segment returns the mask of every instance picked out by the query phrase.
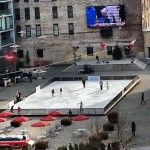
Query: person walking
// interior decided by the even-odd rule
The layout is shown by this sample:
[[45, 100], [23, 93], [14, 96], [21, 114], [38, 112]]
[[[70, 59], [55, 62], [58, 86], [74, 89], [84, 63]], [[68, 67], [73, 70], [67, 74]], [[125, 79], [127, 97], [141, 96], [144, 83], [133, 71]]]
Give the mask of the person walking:
[[70, 120], [71, 120], [72, 115], [72, 111], [70, 109], [69, 112], [68, 112]]
[[18, 106], [18, 114], [20, 117], [21, 113], [21, 108], [22, 107]]
[[103, 81], [101, 79], [99, 83], [100, 85], [100, 89], [102, 92], [103, 88]]
[[80, 115], [83, 111], [83, 102], [81, 100], [80, 105]]
[[60, 95], [62, 95], [62, 86], [60, 89]]
[[21, 101], [21, 94], [18, 90], [16, 93], [16, 102], [19, 103], [17, 102]]
[[10, 111], [12, 114], [14, 110], [14, 105], [12, 105]]
[[52, 93], [52, 97], [54, 97], [55, 91], [53, 88], [51, 92]]
[[33, 73], [29, 72], [28, 77], [30, 81], [31, 83], [32, 81], [32, 74]]
[[97, 64], [100, 64], [99, 56], [97, 54], [96, 57]]
[[135, 122], [132, 122], [131, 127], [132, 132], [133, 136], [135, 136], [136, 126]]
[[83, 88], [85, 88], [86, 78], [84, 76], [82, 80], [83, 86]]
[[141, 104], [145, 103], [146, 105], [146, 102], [144, 96], [144, 92], [142, 92], [141, 97]]

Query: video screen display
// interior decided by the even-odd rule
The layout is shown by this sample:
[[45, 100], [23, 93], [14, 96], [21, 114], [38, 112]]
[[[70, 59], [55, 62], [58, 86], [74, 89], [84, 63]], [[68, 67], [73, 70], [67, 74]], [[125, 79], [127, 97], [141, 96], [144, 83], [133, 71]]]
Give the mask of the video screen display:
[[86, 8], [87, 22], [87, 26], [90, 27], [96, 27], [113, 26], [121, 26], [125, 24], [125, 10], [124, 5], [110, 5], [106, 6], [91, 6]]

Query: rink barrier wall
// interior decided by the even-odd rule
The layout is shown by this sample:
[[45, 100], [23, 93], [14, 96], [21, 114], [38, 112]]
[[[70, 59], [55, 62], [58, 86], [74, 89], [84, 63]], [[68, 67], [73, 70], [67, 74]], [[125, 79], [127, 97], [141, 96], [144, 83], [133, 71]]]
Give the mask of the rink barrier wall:
[[[82, 81], [83, 77], [87, 77], [85, 76], [77, 76], [73, 77], [71, 76], [69, 77], [55, 77], [50, 79], [46, 82], [40, 85], [40, 89], [42, 89], [53, 82], [58, 81]], [[128, 80], [132, 80], [137, 77], [135, 76], [137, 75], [131, 75], [133, 76], [100, 76], [101, 78], [101, 80], [126, 80], [124, 79]]]
[[[104, 115], [108, 113], [125, 95], [140, 81], [139, 76], [134, 75], [130, 76], [101, 76], [101, 79], [104, 80], [133, 80], [119, 93], [103, 108], [84, 108], [84, 112], [82, 112], [86, 115]], [[62, 111], [64, 115], [68, 115], [69, 109], [67, 108], [60, 109], [54, 108], [56, 109], [34, 109], [30, 110], [24, 109], [21, 110], [21, 115], [37, 115], [42, 116], [48, 114], [48, 112], [53, 111]], [[52, 83], [56, 81], [81, 81], [84, 76], [79, 76], [81, 77], [55, 77], [50, 79], [46, 82], [38, 86], [37, 85], [38, 89], [41, 89]], [[77, 115], [80, 114], [80, 110], [77, 108], [71, 108], [73, 115]], [[14, 109], [14, 115], [18, 115], [17, 113], [17, 109], [16, 112]], [[9, 107], [10, 110], [10, 105]], [[13, 104], [9, 104], [11, 105]]]
[[[140, 82], [139, 76], [133, 76], [134, 77], [130, 83], [119, 93], [117, 93], [119, 94], [115, 96], [104, 108], [104, 114], [107, 114], [111, 108], [115, 106], [129, 91]], [[132, 79], [130, 77], [131, 77], [132, 76], [127, 76], [129, 77], [128, 79]]]

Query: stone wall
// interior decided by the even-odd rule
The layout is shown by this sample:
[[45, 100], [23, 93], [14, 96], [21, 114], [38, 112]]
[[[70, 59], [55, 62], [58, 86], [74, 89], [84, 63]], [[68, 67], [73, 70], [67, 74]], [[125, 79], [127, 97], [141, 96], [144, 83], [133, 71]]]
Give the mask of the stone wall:
[[[107, 55], [107, 49], [105, 49], [101, 52], [99, 46], [100, 42], [106, 43], [109, 46], [115, 46], [117, 41], [132, 41], [133, 39], [137, 39], [134, 49], [134, 55], [138, 57], [142, 57], [144, 51], [142, 27], [142, 20], [141, 5], [140, 0], [130, 0], [130, 2], [127, 0], [122, 0], [122, 4], [126, 5], [125, 6], [126, 12], [126, 25], [120, 29], [117, 27], [113, 29], [113, 36], [109, 38], [101, 38], [100, 32], [100, 28], [87, 28], [86, 17], [86, 7], [89, 6], [112, 5], [117, 5], [119, 0], [76, 0], [72, 1], [68, 0], [58, 0], [54, 2], [46, 0], [38, 0], [41, 2], [34, 2], [34, 0], [29, 0], [29, 2], [24, 2], [24, 0], [20, 0], [20, 2], [14, 4], [15, 8], [20, 8], [21, 12], [21, 20], [14, 23], [17, 25], [21, 25], [23, 31], [25, 31], [25, 25], [31, 25], [32, 37], [28, 38], [24, 36], [16, 39], [17, 44], [21, 45], [21, 47], [24, 51], [29, 50], [30, 55], [32, 62], [38, 59], [36, 56], [36, 49], [40, 48], [44, 49], [44, 56], [41, 60], [46, 60], [53, 63], [61, 62], [62, 63], [72, 63], [74, 58], [73, 51], [73, 46], [79, 46], [79, 49], [77, 49], [76, 54], [84, 59], [92, 59], [96, 56], [87, 56], [87, 47], [92, 45], [94, 53], [98, 54], [100, 58], [111, 58], [111, 56]], [[46, 38], [41, 40], [36, 37], [35, 26], [37, 24], [41, 24], [41, 29], [42, 35], [46, 35]], [[34, 7], [40, 7], [41, 18], [34, 20]], [[58, 22], [59, 26], [59, 36], [53, 36], [53, 24]], [[30, 20], [25, 21], [24, 16], [24, 8], [30, 7]], [[58, 19], [53, 19], [52, 14], [52, 6], [58, 6]], [[68, 4], [73, 6], [73, 14], [74, 14], [73, 18], [68, 18], [67, 9]], [[68, 35], [68, 23], [74, 23], [74, 35]], [[124, 47], [126, 44], [121, 46]]]

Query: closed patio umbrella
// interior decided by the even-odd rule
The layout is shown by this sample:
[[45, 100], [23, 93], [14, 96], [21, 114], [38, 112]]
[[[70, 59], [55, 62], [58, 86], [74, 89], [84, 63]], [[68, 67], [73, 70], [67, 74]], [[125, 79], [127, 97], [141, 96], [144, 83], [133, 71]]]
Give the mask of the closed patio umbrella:
[[13, 120], [15, 122], [25, 122], [31, 120], [31, 118], [22, 116], [20, 117], [18, 117]]
[[13, 113], [9, 112], [1, 112], [0, 115], [0, 117], [5, 118], [5, 117], [9, 117], [13, 116]]
[[4, 122], [8, 119], [5, 118], [0, 118], [0, 122]]
[[37, 122], [31, 125], [33, 127], [44, 127], [50, 125], [50, 123], [42, 122]]
[[52, 111], [48, 113], [48, 115], [53, 116], [59, 116], [63, 115], [63, 113], [59, 111]]
[[84, 115], [81, 115], [77, 116], [71, 117], [71, 120], [76, 121], [83, 121], [89, 119], [89, 117]]
[[42, 121], [52, 121], [57, 120], [57, 117], [47, 116], [40, 119]]

